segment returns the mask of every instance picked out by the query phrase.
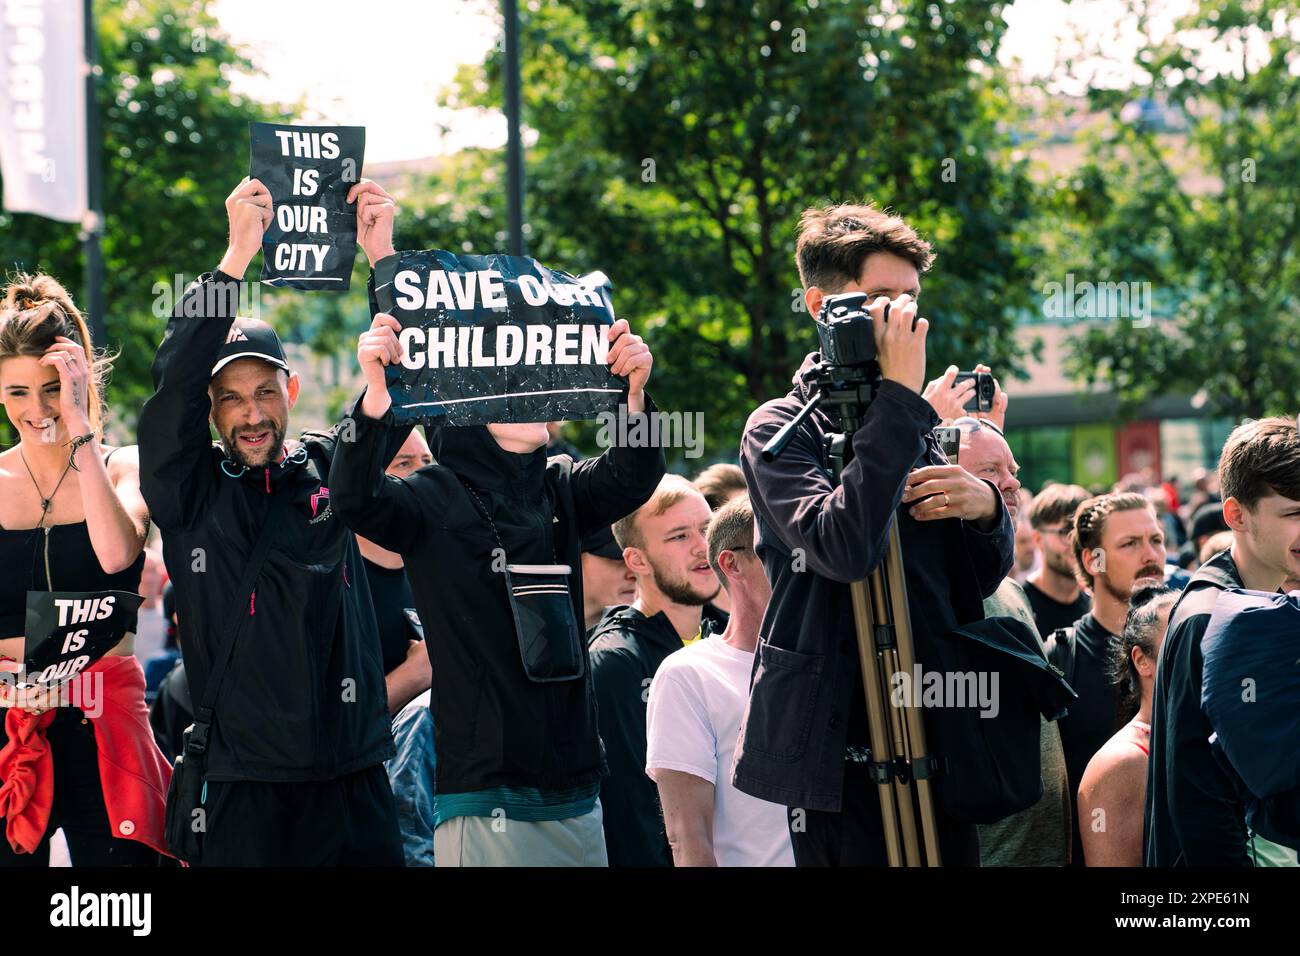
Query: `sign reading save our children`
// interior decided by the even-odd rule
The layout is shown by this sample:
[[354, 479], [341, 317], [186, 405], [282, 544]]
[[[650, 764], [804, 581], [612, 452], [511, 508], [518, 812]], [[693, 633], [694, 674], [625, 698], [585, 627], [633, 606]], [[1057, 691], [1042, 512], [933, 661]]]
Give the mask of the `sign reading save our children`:
[[345, 202], [350, 188], [358, 181], [364, 155], [365, 133], [364, 127], [312, 127], [262, 123], [250, 123], [250, 178], [259, 180], [268, 189], [273, 201], [273, 218], [264, 235], [261, 280], [271, 286], [311, 290], [347, 291], [356, 249], [356, 204]]
[[624, 391], [624, 380], [608, 372], [609, 328], [615, 320], [608, 279], [600, 273], [580, 278], [543, 266], [532, 258], [501, 255], [458, 255], [442, 250], [397, 253], [374, 264], [374, 285], [378, 308], [400, 320], [401, 362], [388, 367], [388, 384], [398, 422], [425, 421], [456, 425], [594, 418], [614, 408]]

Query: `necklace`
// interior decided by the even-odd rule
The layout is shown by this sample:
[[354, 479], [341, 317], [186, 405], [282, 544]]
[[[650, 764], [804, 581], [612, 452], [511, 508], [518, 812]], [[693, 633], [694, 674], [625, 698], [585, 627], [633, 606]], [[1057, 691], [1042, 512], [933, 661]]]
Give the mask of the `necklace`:
[[42, 516], [38, 525], [44, 532], [44, 561], [47, 580], [47, 590], [53, 590], [49, 560], [49, 539], [50, 529], [46, 522], [53, 498], [57, 493], [72, 466], [72, 458], [68, 463], [50, 495], [46, 497], [41, 490], [20, 446], [19, 454], [41, 500]]
[[71, 467], [71, 461], [67, 465], [51, 493], [48, 497], [43, 494], [27, 461], [20, 446], [19, 451], [20, 457], [37, 491], [41, 501], [42, 515], [40, 523], [43, 526], [49, 510], [52, 505], [52, 499], [57, 493]]

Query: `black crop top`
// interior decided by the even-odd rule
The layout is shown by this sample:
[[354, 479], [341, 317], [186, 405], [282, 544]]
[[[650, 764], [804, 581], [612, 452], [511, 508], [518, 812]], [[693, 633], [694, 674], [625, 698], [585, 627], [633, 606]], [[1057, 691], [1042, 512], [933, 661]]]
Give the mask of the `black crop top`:
[[[145, 559], [143, 550], [129, 567], [115, 574], [104, 572], [94, 551], [86, 522], [50, 525], [48, 537], [48, 550], [51, 581], [46, 580], [45, 531], [40, 528], [16, 530], [0, 529], [0, 639], [24, 635], [26, 622], [26, 591], [31, 590], [85, 591], [117, 590], [138, 593]], [[127, 629], [134, 632], [136, 628], [136, 614], [127, 617]]]

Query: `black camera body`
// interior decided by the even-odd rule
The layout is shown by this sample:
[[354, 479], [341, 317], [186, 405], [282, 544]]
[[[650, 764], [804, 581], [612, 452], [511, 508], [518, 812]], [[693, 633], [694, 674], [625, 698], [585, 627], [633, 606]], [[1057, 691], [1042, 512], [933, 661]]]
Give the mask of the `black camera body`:
[[871, 315], [866, 311], [868, 296], [864, 293], [844, 293], [825, 298], [821, 311], [815, 320], [823, 363], [835, 366], [862, 366], [876, 361], [877, 355]]
[[959, 372], [955, 378], [954, 385], [967, 380], [974, 380], [976, 384], [975, 392], [962, 407], [968, 411], [988, 412], [992, 410], [995, 396], [995, 385], [992, 373], [984, 372]]

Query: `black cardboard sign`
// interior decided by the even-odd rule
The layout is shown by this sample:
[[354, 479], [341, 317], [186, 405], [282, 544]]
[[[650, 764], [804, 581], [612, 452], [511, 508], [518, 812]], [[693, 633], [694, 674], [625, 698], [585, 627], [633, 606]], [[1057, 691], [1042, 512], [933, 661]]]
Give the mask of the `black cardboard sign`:
[[615, 320], [607, 277], [599, 273], [580, 278], [545, 267], [532, 258], [501, 255], [457, 255], [441, 250], [399, 253], [375, 264], [375, 293], [381, 311], [391, 314], [401, 322], [402, 363], [388, 367], [388, 383], [397, 422], [426, 422], [454, 425], [589, 419], [614, 408], [625, 389], [625, 379], [608, 372], [608, 330]]
[[135, 621], [136, 613], [144, 599], [138, 594], [121, 591], [65, 592], [29, 591], [26, 598], [26, 617], [24, 655], [27, 683], [45, 686], [58, 685], [76, 676], [120, 643]]
[[264, 235], [261, 280], [271, 286], [310, 290], [346, 291], [349, 287], [356, 246], [356, 205], [345, 202], [348, 191], [359, 181], [364, 154], [365, 127], [319, 127], [250, 123], [251, 155], [249, 175], [266, 186], [273, 200], [273, 220]]

